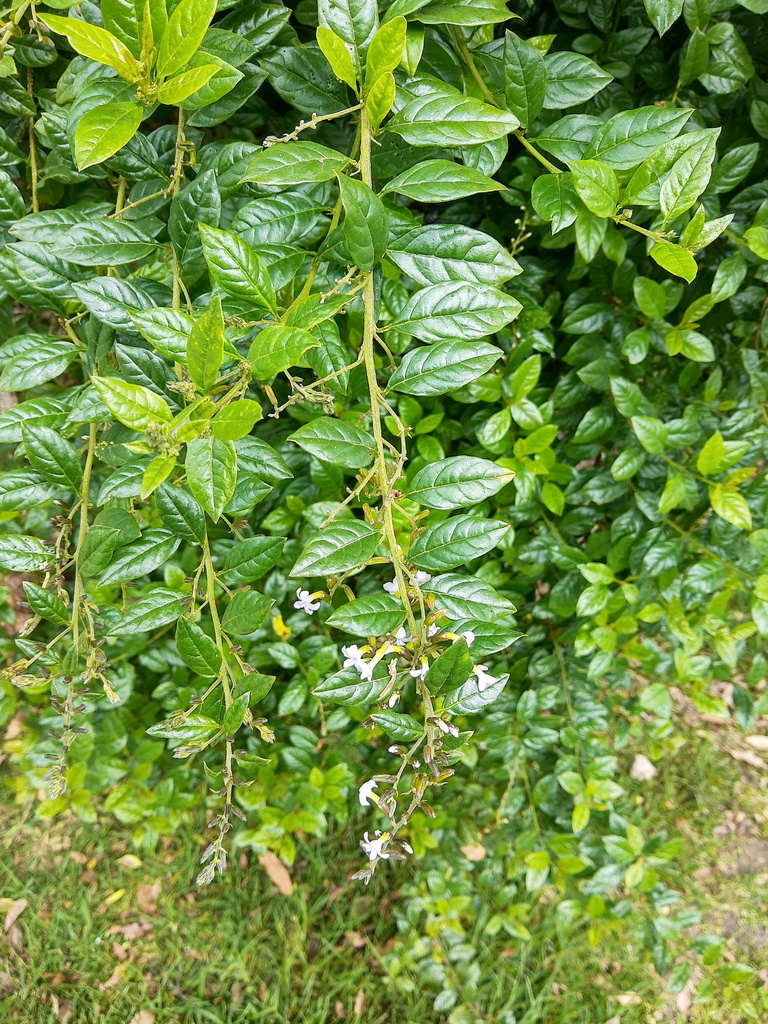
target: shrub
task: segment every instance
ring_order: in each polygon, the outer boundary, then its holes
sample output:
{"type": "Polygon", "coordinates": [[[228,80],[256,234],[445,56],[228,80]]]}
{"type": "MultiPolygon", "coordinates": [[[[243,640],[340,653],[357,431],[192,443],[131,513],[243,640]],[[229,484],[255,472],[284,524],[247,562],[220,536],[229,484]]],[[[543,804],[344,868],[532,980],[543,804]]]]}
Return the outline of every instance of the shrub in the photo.
{"type": "Polygon", "coordinates": [[[385,861],[429,854],[456,862],[459,846],[489,851],[481,878],[501,886],[489,927],[526,939],[532,895],[547,885],[560,894],[562,922],[584,924],[593,943],[631,917],[661,970],[670,968],[669,941],[695,918],[670,911],[676,839],[646,833],[632,786],[681,749],[672,710],[679,699],[749,729],[767,702],[755,689],[766,666],[759,639],[768,632],[765,454],[768,236],[766,37],[765,0],[631,0],[520,5],[516,20],[501,1],[398,0],[380,12],[373,0],[303,0],[293,8],[263,3],[104,4],[15,5],[4,31],[0,286],[6,291],[0,388],[20,396],[0,417],[4,451],[0,566],[12,575],[3,718],[23,709],[23,726],[7,747],[20,771],[12,783],[20,801],[47,785],[39,816],[71,811],[87,822],[102,808],[134,826],[136,844],[149,848],[204,799],[213,833],[198,882],[223,871],[232,844],[293,859],[297,834],[324,832],[359,800],[365,812],[363,880],[385,861]]]}

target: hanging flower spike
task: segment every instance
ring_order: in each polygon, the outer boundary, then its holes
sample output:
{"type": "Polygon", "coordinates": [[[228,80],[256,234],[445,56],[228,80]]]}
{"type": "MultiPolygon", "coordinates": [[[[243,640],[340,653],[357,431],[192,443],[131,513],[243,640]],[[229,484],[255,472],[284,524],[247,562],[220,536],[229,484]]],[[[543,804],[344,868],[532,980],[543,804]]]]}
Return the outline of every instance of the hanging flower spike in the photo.
{"type": "Polygon", "coordinates": [[[371,802],[378,804],[378,798],[375,792],[379,782],[375,778],[365,782],[359,789],[359,802],[361,806],[369,806],[371,802]]]}
{"type": "Polygon", "coordinates": [[[422,656],[420,660],[420,666],[411,668],[409,673],[411,677],[423,680],[426,676],[429,669],[429,663],[426,657],[422,656]]]}
{"type": "Polygon", "coordinates": [[[380,859],[386,860],[390,857],[389,853],[385,852],[383,848],[388,841],[390,837],[388,833],[377,833],[373,839],[369,839],[369,833],[366,831],[360,843],[362,849],[370,861],[374,862],[380,859]]]}
{"type": "Polygon", "coordinates": [[[320,606],[320,602],[314,599],[322,596],[322,592],[316,592],[311,594],[309,591],[298,588],[296,592],[297,598],[293,605],[294,608],[301,610],[310,615],[317,611],[320,606]]]}
{"type": "Polygon", "coordinates": [[[489,686],[497,682],[498,681],[497,677],[492,676],[487,670],[486,665],[474,665],[473,672],[477,678],[478,688],[481,693],[483,691],[489,686]]]}

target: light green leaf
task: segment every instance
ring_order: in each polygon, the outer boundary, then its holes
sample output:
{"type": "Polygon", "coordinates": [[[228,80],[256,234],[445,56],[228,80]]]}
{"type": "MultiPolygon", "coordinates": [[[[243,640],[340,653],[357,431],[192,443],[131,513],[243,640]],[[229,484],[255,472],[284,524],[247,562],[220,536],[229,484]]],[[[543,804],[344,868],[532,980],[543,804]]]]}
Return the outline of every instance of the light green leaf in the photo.
{"type": "Polygon", "coordinates": [[[219,64],[211,63],[205,63],[189,69],[165,81],[159,88],[157,92],[157,98],[160,103],[177,106],[208,83],[221,69],[219,64]]]}
{"type": "Polygon", "coordinates": [[[256,336],[249,349],[247,358],[251,364],[254,378],[258,380],[266,380],[278,373],[288,369],[295,364],[308,349],[319,346],[319,341],[311,334],[302,328],[273,325],[265,328],[256,336]]]}
{"type": "Polygon", "coordinates": [[[156,425],[171,422],[172,416],[170,408],[163,398],[147,388],[113,377],[99,377],[93,376],[92,382],[110,413],[124,425],[138,431],[144,431],[151,425],[156,425]]]}
{"type": "Polygon", "coordinates": [[[206,32],[216,10],[216,0],[182,0],[176,6],[169,18],[164,32],[158,44],[156,66],[157,74],[162,77],[170,76],[181,70],[200,47],[206,32]]]}
{"type": "Polygon", "coordinates": [[[418,348],[407,353],[389,380],[389,388],[410,395],[428,396],[444,394],[464,386],[490,370],[503,353],[493,345],[480,341],[474,343],[448,341],[418,348]]]}
{"type": "Polygon", "coordinates": [[[195,322],[190,332],[186,348],[186,361],[191,380],[201,392],[207,393],[215,386],[224,356],[224,322],[220,296],[214,296],[207,309],[195,322]]]}
{"type": "Polygon", "coordinates": [[[357,86],[357,77],[352,57],[343,40],[332,30],[321,24],[317,30],[317,41],[320,48],[334,73],[339,80],[346,83],[354,90],[357,86]]]}
{"type": "Polygon", "coordinates": [[[138,130],[143,114],[143,109],[139,104],[131,102],[114,102],[97,106],[84,114],[77,124],[74,139],[74,152],[77,165],[80,170],[99,164],[116,153],[131,140],[138,130]]]}
{"type": "Polygon", "coordinates": [[[709,487],[709,494],[712,507],[718,516],[728,522],[744,530],[752,530],[752,521],[750,509],[744,497],[736,490],[727,488],[719,483],[709,487]]]}
{"type": "Polygon", "coordinates": [[[218,521],[224,509],[234,493],[237,476],[237,458],[233,442],[220,440],[213,437],[195,439],[188,444],[186,460],[187,482],[192,494],[214,522],[218,521]]]}
{"type": "Polygon", "coordinates": [[[650,255],[659,266],[673,274],[682,278],[690,283],[695,277],[698,270],[698,266],[693,256],[687,249],[670,242],[657,242],[650,248],[650,255]]]}
{"type": "Polygon", "coordinates": [[[66,36],[74,49],[84,56],[115,69],[121,77],[130,82],[136,82],[141,77],[141,68],[139,63],[125,44],[111,33],[98,25],[88,23],[79,19],[56,16],[46,13],[41,18],[54,32],[66,36]]]}
{"type": "Polygon", "coordinates": [[[240,398],[216,413],[210,424],[211,433],[215,437],[225,441],[236,441],[248,436],[256,422],[262,419],[263,415],[261,404],[251,399],[240,398]]]}
{"type": "Polygon", "coordinates": [[[616,212],[619,193],[619,184],[614,170],[607,164],[597,160],[578,160],[570,163],[574,187],[580,198],[590,211],[601,217],[612,217],[616,212]]]}

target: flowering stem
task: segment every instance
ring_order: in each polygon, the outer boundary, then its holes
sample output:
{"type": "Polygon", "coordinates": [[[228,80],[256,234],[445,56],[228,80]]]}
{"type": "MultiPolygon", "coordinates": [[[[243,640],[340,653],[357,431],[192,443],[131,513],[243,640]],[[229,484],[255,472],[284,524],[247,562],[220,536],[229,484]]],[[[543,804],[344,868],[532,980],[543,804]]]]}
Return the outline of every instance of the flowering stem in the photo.
{"type": "MultiPolygon", "coordinates": [[[[376,470],[381,498],[381,512],[385,538],[395,573],[398,590],[412,635],[420,636],[408,593],[408,586],[402,558],[395,532],[392,510],[393,498],[381,422],[381,403],[383,397],[377,379],[375,356],[376,319],[375,314],[375,289],[373,272],[366,276],[363,292],[364,319],[362,355],[365,366],[370,401],[372,428],[376,450],[376,470]]],[[[372,187],[371,150],[372,129],[365,106],[360,111],[360,160],[361,178],[368,187],[372,187]]]]}

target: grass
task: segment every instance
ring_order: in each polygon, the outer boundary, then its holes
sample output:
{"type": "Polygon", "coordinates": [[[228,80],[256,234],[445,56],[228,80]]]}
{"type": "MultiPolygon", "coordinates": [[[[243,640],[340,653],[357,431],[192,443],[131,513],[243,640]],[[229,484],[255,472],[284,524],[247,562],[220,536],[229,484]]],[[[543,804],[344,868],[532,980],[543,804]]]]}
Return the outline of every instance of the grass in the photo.
{"type": "MultiPolygon", "coordinates": [[[[0,943],[0,1021],[16,1024],[316,1024],[346,1020],[358,1024],[429,1024],[450,1019],[452,1024],[638,1024],[689,1019],[694,1024],[740,1024],[768,1017],[768,1000],[762,977],[737,987],[719,983],[711,1000],[681,1012],[641,953],[621,938],[595,951],[581,940],[560,948],[550,910],[544,905],[534,924],[534,941],[528,945],[471,933],[466,942],[480,950],[461,1012],[437,1012],[425,964],[446,951],[436,939],[422,938],[424,959],[396,960],[403,939],[394,911],[403,897],[391,887],[418,878],[418,865],[377,874],[369,890],[347,880],[358,863],[350,842],[306,843],[293,872],[294,894],[279,895],[256,860],[235,862],[224,881],[201,891],[193,886],[199,848],[192,834],[180,834],[155,856],[136,858],[127,832],[116,827],[80,828],[66,822],[11,824],[19,812],[8,807],[1,812],[10,838],[0,849],[0,908],[22,898],[28,903],[0,943]]],[[[704,913],[700,931],[730,934],[725,955],[760,970],[768,963],[765,885],[768,869],[759,858],[768,851],[768,775],[736,763],[704,732],[693,733],[675,761],[641,792],[654,826],[669,826],[687,839],[678,866],[680,888],[704,913]]]]}

